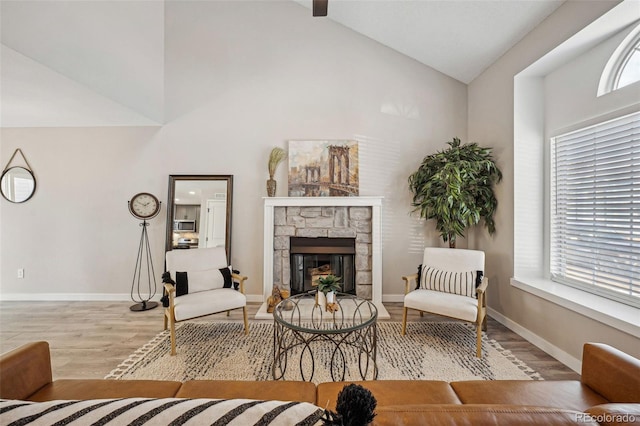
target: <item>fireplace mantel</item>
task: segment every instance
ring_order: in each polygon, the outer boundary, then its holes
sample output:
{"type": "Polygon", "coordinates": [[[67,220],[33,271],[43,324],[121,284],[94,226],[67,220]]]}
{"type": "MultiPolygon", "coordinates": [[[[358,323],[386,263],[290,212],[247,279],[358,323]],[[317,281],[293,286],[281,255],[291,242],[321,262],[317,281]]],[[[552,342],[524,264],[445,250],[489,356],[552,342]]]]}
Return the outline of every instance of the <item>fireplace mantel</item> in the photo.
{"type": "Polygon", "coordinates": [[[256,319],[272,319],[272,314],[266,312],[267,307],[266,298],[271,295],[274,282],[274,212],[276,207],[371,207],[371,259],[372,287],[371,300],[376,306],[378,310],[378,317],[382,319],[391,318],[382,303],[382,245],[381,224],[382,196],[360,196],[356,197],[264,197],[264,233],[263,292],[263,304],[256,315],[256,319]]]}

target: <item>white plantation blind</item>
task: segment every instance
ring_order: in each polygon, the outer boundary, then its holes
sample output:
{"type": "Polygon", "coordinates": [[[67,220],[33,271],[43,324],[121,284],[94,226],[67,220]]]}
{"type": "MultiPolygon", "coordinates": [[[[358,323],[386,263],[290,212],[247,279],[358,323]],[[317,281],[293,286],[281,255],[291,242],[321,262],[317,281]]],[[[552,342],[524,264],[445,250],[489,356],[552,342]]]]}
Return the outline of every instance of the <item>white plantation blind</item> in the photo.
{"type": "Polygon", "coordinates": [[[635,306],[640,306],[640,113],[635,113],[563,135],[552,138],[551,168],[552,172],[551,191],[551,276],[554,281],[576,287],[635,306]]]}

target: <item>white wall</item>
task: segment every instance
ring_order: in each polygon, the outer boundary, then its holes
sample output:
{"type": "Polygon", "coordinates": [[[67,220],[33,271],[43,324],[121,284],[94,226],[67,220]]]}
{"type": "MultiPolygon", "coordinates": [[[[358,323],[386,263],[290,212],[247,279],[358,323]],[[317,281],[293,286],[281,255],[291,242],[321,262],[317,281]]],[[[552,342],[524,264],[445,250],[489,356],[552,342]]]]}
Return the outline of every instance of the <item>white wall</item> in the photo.
{"type": "Polygon", "coordinates": [[[601,121],[604,117],[621,114],[626,109],[640,104],[640,83],[633,84],[599,97],[596,94],[600,79],[606,64],[614,51],[626,37],[639,23],[636,23],[571,61],[558,68],[546,76],[544,80],[545,118],[545,128],[547,137],[551,137],[559,134],[592,124],[593,120],[601,121]]]}
{"type": "MultiPolygon", "coordinates": [[[[553,14],[469,85],[469,138],[494,146],[504,174],[504,184],[498,187],[499,208],[496,220],[498,231],[493,239],[479,233],[475,235],[474,246],[483,248],[487,253],[487,267],[490,284],[488,302],[494,316],[562,360],[568,361],[581,359],[582,345],[588,341],[606,342],[636,356],[640,355],[637,338],[599,322],[512,286],[509,279],[514,276],[514,255],[522,248],[514,244],[514,169],[512,160],[514,156],[514,77],[523,70],[615,6],[617,2],[566,2],[553,14]]],[[[563,105],[558,104],[553,107],[559,118],[554,126],[585,119],[571,116],[577,109],[580,115],[596,113],[589,105],[581,105],[583,98],[572,102],[565,96],[563,105]]],[[[549,79],[548,90],[557,89],[559,84],[578,84],[576,77],[572,82],[562,81],[552,83],[562,72],[549,79]]],[[[517,188],[525,198],[529,192],[540,195],[544,182],[539,182],[536,188],[517,188]]],[[[534,117],[531,123],[518,123],[518,125],[544,124],[544,116],[534,117]]],[[[590,80],[598,73],[591,66],[582,73],[591,75],[590,80]]],[[[552,108],[534,99],[535,104],[541,108],[552,108]]],[[[543,212],[544,205],[532,206],[543,212]]],[[[546,119],[551,119],[552,112],[547,111],[546,119]]],[[[536,89],[546,90],[541,82],[536,89]]],[[[592,90],[594,96],[597,86],[597,81],[592,90]]],[[[521,247],[526,251],[531,247],[521,247]]]]}
{"type": "MultiPolygon", "coordinates": [[[[360,141],[361,195],[383,195],[384,293],[402,294],[401,275],[413,272],[420,262],[422,246],[439,244],[437,234],[422,221],[411,217],[407,179],[424,156],[444,147],[446,141],[457,135],[466,141],[467,86],[326,19],[313,19],[309,10],[291,2],[167,2],[165,10],[165,125],[160,127],[2,128],[0,152],[3,166],[17,146],[23,149],[39,181],[36,195],[27,203],[16,205],[0,201],[0,296],[4,298],[121,298],[129,295],[140,231],[138,223],[128,212],[126,202],[136,192],[151,191],[163,201],[162,213],[152,221],[149,230],[157,278],[162,271],[168,178],[170,174],[234,174],[232,264],[249,277],[247,292],[260,300],[262,292],[262,197],[266,196],[267,159],[272,146],[287,147],[287,139],[355,139],[360,141]],[[16,279],[16,269],[25,268],[25,279],[16,279]]],[[[278,195],[286,195],[286,165],[277,169],[278,195]]]]}

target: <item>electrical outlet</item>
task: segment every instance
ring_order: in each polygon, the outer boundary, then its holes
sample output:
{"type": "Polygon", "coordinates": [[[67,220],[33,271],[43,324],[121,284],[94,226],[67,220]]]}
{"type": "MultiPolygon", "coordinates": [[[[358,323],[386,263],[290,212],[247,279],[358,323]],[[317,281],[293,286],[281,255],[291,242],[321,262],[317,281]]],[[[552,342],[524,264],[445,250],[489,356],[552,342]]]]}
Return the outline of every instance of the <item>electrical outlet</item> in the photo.
{"type": "Polygon", "coordinates": [[[17,278],[21,279],[24,278],[24,270],[25,269],[21,268],[17,270],[17,278]]]}

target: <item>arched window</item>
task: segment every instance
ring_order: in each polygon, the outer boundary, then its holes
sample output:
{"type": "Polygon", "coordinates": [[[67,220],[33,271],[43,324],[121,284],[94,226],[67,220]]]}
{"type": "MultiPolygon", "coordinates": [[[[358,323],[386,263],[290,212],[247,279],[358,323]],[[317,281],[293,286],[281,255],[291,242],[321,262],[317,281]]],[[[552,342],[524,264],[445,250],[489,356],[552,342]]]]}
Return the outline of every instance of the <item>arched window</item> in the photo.
{"type": "Polygon", "coordinates": [[[640,24],[634,30],[629,33],[615,51],[607,63],[601,77],[597,95],[600,96],[622,88],[636,82],[640,81],[640,24]]]}
{"type": "Polygon", "coordinates": [[[638,40],[623,60],[623,63],[618,72],[614,81],[613,90],[623,87],[640,80],[640,40],[638,40]]]}

